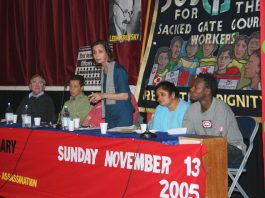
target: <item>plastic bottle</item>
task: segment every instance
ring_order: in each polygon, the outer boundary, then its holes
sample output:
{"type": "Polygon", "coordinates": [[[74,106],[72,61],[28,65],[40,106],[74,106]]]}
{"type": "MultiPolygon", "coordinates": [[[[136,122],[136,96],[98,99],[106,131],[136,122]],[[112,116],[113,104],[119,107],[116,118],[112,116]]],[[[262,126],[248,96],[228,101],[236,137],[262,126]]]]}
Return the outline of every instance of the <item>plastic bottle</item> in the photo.
{"type": "Polygon", "coordinates": [[[25,105],[22,115],[21,114],[22,120],[22,127],[30,128],[31,126],[31,117],[30,112],[28,108],[28,105],[25,105]]]}
{"type": "Polygon", "coordinates": [[[10,103],[8,103],[8,106],[7,106],[5,114],[6,124],[13,124],[13,110],[10,103]]]}
{"type": "Polygon", "coordinates": [[[68,107],[66,106],[64,106],[64,109],[62,117],[62,129],[64,130],[68,130],[69,126],[70,114],[68,110],[68,107]]]}

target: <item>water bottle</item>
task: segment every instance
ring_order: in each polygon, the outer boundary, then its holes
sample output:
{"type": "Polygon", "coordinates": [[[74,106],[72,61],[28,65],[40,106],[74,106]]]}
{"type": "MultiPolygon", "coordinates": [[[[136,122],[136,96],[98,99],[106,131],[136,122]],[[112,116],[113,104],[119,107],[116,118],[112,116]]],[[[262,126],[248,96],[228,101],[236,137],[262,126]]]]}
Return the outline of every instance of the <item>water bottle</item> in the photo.
{"type": "Polygon", "coordinates": [[[69,114],[68,108],[69,107],[65,106],[64,107],[62,118],[62,129],[64,130],[68,130],[69,128],[70,112],[69,114]]]}
{"type": "Polygon", "coordinates": [[[21,116],[22,118],[22,127],[29,128],[31,127],[31,117],[28,107],[28,105],[25,105],[25,107],[21,116]]]}
{"type": "Polygon", "coordinates": [[[10,103],[8,103],[8,106],[7,106],[5,114],[6,124],[13,124],[13,110],[10,103]]]}

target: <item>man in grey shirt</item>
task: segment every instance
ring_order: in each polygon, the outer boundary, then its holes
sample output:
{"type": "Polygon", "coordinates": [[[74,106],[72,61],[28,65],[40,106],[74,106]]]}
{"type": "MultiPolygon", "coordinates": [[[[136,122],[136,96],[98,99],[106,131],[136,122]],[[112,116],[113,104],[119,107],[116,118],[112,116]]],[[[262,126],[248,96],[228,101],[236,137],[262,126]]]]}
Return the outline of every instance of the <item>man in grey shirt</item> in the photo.
{"type": "Polygon", "coordinates": [[[193,133],[198,135],[202,135],[221,136],[226,137],[228,142],[228,162],[234,163],[241,162],[244,154],[246,150],[246,145],[244,144],[242,135],[238,127],[234,114],[229,106],[221,100],[214,97],[216,95],[217,87],[217,82],[215,78],[210,74],[202,74],[202,73],[197,76],[193,85],[190,90],[190,96],[191,100],[195,101],[188,109],[185,114],[183,122],[183,127],[187,128],[188,133],[193,133]]]}

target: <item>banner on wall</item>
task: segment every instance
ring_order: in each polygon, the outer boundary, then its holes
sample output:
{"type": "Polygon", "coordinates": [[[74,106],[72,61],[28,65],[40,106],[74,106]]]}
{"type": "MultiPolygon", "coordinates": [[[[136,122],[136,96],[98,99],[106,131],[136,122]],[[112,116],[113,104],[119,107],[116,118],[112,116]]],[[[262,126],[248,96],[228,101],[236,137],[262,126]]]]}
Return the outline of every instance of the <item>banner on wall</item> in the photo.
{"type": "Polygon", "coordinates": [[[149,110],[157,106],[154,89],[159,82],[166,80],[172,82],[178,87],[181,92],[181,97],[187,100],[189,99],[189,87],[193,84],[194,80],[199,73],[212,73],[218,81],[219,92],[217,97],[229,104],[237,115],[248,115],[261,117],[261,102],[260,49],[260,0],[246,1],[232,0],[218,1],[214,0],[210,4],[208,0],[196,1],[162,1],[156,0],[155,8],[148,42],[145,54],[142,63],[138,81],[136,95],[139,96],[138,102],[140,107],[146,106],[149,110]],[[246,108],[249,111],[241,111],[246,108]]]}
{"type": "Polygon", "coordinates": [[[0,142],[0,196],[9,197],[16,197],[19,193],[19,197],[55,197],[137,197],[205,197],[206,177],[202,161],[202,155],[205,154],[205,147],[199,144],[189,145],[178,145],[174,146],[143,140],[139,140],[124,138],[115,138],[95,137],[70,133],[38,130],[10,128],[0,128],[1,137],[0,142]]]}
{"type": "Polygon", "coordinates": [[[109,0],[109,42],[121,42],[140,41],[141,39],[141,0],[109,0]]]}

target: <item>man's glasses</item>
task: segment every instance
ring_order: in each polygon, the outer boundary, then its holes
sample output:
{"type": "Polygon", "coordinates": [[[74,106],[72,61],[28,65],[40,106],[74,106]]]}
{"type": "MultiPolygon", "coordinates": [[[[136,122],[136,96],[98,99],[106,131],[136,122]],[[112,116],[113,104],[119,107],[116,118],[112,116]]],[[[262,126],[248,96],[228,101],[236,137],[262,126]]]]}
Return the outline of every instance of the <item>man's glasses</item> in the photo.
{"type": "Polygon", "coordinates": [[[131,19],[131,17],[132,17],[134,13],[132,12],[134,11],[130,11],[126,10],[124,11],[119,4],[115,1],[114,0],[114,4],[116,4],[122,12],[124,17],[126,17],[127,13],[131,19]]]}
{"type": "Polygon", "coordinates": [[[44,82],[42,82],[32,81],[31,84],[34,85],[44,85],[44,82]]]}

